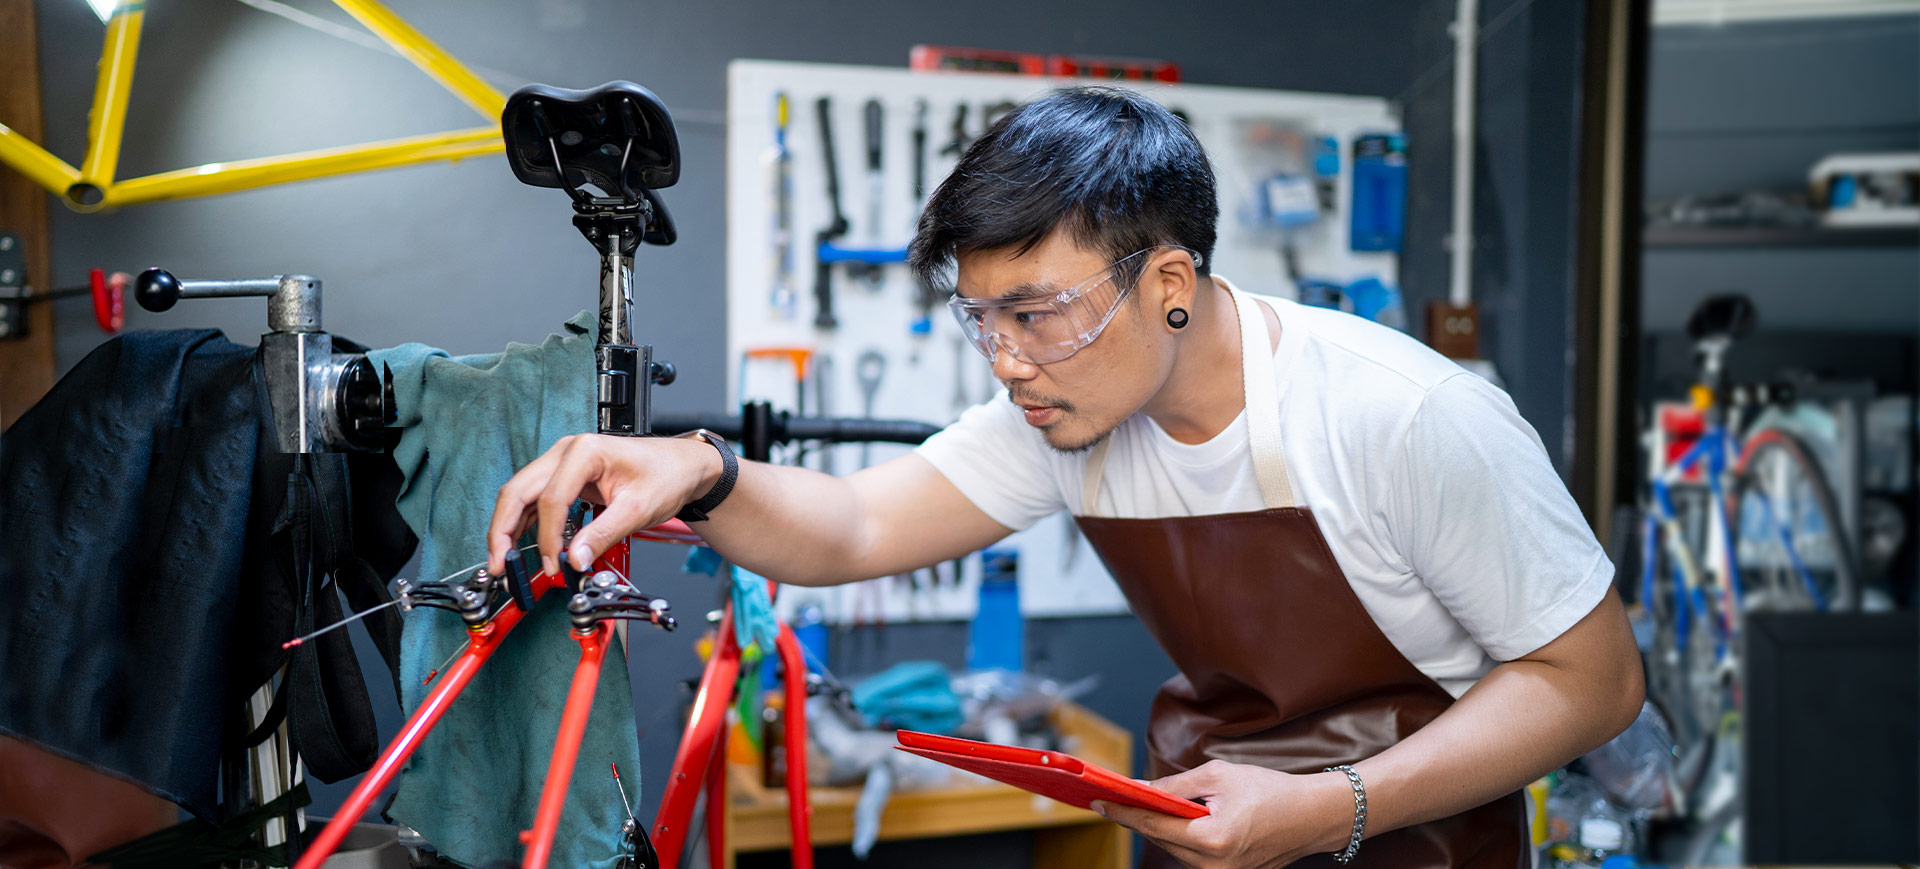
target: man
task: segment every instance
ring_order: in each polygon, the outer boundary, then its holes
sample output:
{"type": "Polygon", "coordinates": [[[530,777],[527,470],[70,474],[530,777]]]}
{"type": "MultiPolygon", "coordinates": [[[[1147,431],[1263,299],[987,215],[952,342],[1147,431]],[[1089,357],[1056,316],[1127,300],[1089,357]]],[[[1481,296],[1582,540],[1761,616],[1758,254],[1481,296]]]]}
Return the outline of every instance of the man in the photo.
{"type": "Polygon", "coordinates": [[[1350,316],[1240,292],[1208,269],[1218,213],[1212,173],[1200,144],[1180,120],[1137,93],[1080,87],[1057,92],[1010,115],[971,147],[928,204],[913,248],[914,265],[931,278],[955,268],[955,314],[1008,391],[968,413],[913,454],[841,479],[790,467],[743,465],[728,475],[720,449],[699,440],[574,437],[558,444],[502,488],[489,541],[494,565],[535,518],[543,561],[552,570],[567,507],[579,496],[605,506],[564,554],[577,564],[691,504],[705,540],[740,566],[788,583],[819,585],[894,574],[974,551],[1059,509],[1070,509],[1141,617],[1181,670],[1155,701],[1148,740],[1156,786],[1206,802],[1211,814],[1191,821],[1111,803],[1097,807],[1187,865],[1251,867],[1364,859],[1366,866],[1527,866],[1520,787],[1624,730],[1643,699],[1640,665],[1606,560],[1531,430],[1501,391],[1401,334],[1350,316]]]}

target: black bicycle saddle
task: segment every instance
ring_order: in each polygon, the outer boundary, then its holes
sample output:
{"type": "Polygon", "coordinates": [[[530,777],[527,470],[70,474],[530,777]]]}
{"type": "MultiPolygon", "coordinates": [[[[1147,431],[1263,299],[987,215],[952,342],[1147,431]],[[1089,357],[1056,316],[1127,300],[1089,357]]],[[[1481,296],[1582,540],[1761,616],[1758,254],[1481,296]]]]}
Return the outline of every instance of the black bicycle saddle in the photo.
{"type": "Polygon", "coordinates": [[[1724,338],[1730,340],[1738,340],[1750,332],[1757,320],[1757,313],[1753,304],[1746,296],[1738,294],[1723,294],[1710,296],[1700,302],[1691,314],[1687,324],[1687,332],[1696,342],[1712,338],[1724,338]]]}
{"type": "Polygon", "coordinates": [[[665,105],[647,89],[629,81],[615,81],[582,91],[535,84],[520,88],[509,97],[502,114],[502,130],[509,163],[517,179],[528,185],[566,189],[579,202],[584,194],[604,205],[637,204],[645,191],[672,186],[679,178],[679,153],[676,131],[665,105]],[[600,190],[598,195],[582,189],[590,184],[600,190]]]}
{"type": "Polygon", "coordinates": [[[651,206],[652,219],[645,228],[641,241],[647,244],[659,246],[672,245],[677,239],[677,231],[673,221],[663,202],[652,189],[642,190],[643,196],[651,206]]]}

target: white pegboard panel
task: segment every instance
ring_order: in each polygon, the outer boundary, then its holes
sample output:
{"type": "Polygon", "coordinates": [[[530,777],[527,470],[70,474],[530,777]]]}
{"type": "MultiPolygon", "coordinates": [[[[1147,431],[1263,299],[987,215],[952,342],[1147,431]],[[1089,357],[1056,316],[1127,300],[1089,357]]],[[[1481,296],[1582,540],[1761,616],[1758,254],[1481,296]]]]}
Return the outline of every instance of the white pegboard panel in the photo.
{"type": "MultiPolygon", "coordinates": [[[[994,75],[913,72],[905,69],[739,60],[729,66],[727,137],[727,327],[730,403],[763,398],[790,410],[797,399],[792,365],[779,359],[744,360],[750,348],[807,347],[826,378],[807,383],[806,413],[858,417],[867,411],[859,374],[861,357],[876,354],[885,366],[872,402],[873,416],[946,423],[998,391],[988,364],[968,347],[942,305],[933,308],[929,335],[910,334],[918,312],[916,283],[903,265],[886,266],[878,283],[859,282],[837,267],[832,280],[837,330],[814,328],[814,238],[830,219],[816,102],[828,97],[843,212],[850,224],[843,246],[902,248],[910,241],[921,204],[913,188],[914,128],[924,103],[926,182],[929,191],[952,170],[956,111],[966,105],[965,134],[980,136],[987,106],[1028,101],[1072,80],[994,75]],[[774,139],[776,94],[789,98],[791,282],[796,302],[791,317],[772,303],[776,269],[774,139]],[[879,223],[868,217],[873,189],[866,166],[864,106],[875,99],[883,108],[879,223]]],[[[1255,292],[1292,296],[1274,234],[1240,220],[1273,161],[1246,143],[1248,125],[1276,126],[1337,141],[1341,165],[1332,215],[1294,238],[1303,272],[1342,280],[1371,275],[1397,284],[1397,266],[1393,254],[1349,251],[1347,211],[1353,141],[1357,135],[1399,131],[1399,122],[1380,98],[1202,86],[1129,84],[1185,116],[1214,163],[1222,213],[1214,269],[1255,292]]],[[[1066,516],[1059,514],[1001,544],[1019,547],[1022,608],[1031,617],[1126,613],[1124,598],[1066,516]]],[[[975,608],[979,558],[972,557],[958,586],[949,579],[926,591],[904,580],[882,580],[828,589],[797,589],[780,597],[785,611],[808,599],[823,604],[830,621],[970,618],[975,608]]],[[[842,445],[829,456],[809,455],[805,464],[844,475],[862,466],[863,448],[842,445]]],[[[881,462],[907,452],[905,446],[873,445],[869,461],[881,462]]]]}

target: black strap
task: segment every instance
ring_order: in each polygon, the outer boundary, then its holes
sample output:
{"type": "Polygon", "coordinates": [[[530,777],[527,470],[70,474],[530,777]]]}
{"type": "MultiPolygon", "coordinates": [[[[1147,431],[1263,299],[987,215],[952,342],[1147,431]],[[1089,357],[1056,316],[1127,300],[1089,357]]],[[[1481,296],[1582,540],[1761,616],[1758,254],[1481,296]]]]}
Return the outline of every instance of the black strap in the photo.
{"type": "MultiPolygon", "coordinates": [[[[338,620],[347,613],[339,600],[344,596],[352,612],[366,611],[391,600],[384,582],[409,558],[416,542],[391,504],[403,480],[389,456],[328,453],[291,455],[278,452],[267,412],[271,405],[258,355],[252,372],[257,404],[263,413],[254,489],[262,519],[255,533],[265,539],[261,569],[270,575],[261,577],[264,637],[272,646],[338,620]],[[363,489],[364,504],[355,503],[356,485],[363,489]]],[[[283,659],[287,666],[275,704],[282,706],[294,747],[304,758],[313,777],[329,783],[364,772],[378,756],[379,733],[359,661],[348,630],[341,629],[297,646],[283,659]]],[[[388,608],[361,620],[389,669],[399,695],[400,616],[388,608]]],[[[336,346],[345,351],[360,350],[336,338],[336,346]]]]}
{"type": "Polygon", "coordinates": [[[715,484],[705,495],[693,502],[686,504],[675,516],[685,522],[706,521],[711,512],[719,506],[732,491],[738,477],[738,463],[735,455],[725,440],[712,432],[701,430],[692,433],[713,446],[720,454],[722,461],[722,472],[715,484]]]}
{"type": "MultiPolygon", "coordinates": [[[[330,784],[368,769],[377,756],[378,747],[371,707],[348,634],[336,631],[295,647],[289,660],[288,678],[293,696],[288,715],[293,741],[314,777],[330,784]]],[[[344,529],[321,499],[313,455],[299,456],[289,480],[283,519],[274,536],[285,566],[297,580],[296,636],[311,632],[316,625],[337,622],[343,615],[332,577],[321,560],[334,554],[344,529]]]]}
{"type": "Polygon", "coordinates": [[[286,717],[290,680],[282,679],[274,691],[272,703],[261,721],[250,731],[236,741],[235,748],[243,751],[260,745],[275,732],[286,717]]]}

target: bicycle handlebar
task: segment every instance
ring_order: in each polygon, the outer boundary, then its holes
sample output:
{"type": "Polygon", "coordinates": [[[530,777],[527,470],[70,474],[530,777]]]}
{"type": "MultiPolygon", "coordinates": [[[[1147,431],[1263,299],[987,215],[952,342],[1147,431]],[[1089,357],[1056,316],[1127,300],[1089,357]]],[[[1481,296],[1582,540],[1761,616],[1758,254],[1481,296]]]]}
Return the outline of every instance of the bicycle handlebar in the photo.
{"type": "Polygon", "coordinates": [[[661,432],[679,432],[705,428],[731,441],[745,441],[756,423],[764,425],[766,438],[770,443],[781,444],[797,441],[819,441],[835,443],[874,442],[920,444],[942,428],[918,421],[850,418],[793,417],[788,412],[734,415],[718,414],[653,414],[652,429],[661,432]]]}

